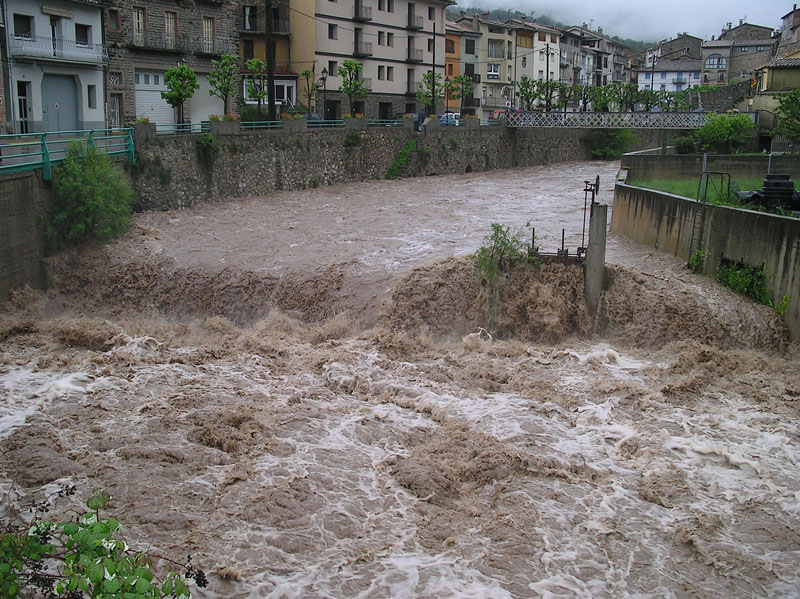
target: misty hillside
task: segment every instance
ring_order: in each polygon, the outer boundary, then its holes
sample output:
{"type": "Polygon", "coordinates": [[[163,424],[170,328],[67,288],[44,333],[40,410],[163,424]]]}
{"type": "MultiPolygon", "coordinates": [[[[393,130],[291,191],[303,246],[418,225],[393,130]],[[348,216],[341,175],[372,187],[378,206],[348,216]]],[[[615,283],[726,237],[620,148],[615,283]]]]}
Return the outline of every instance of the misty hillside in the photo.
{"type": "MultiPolygon", "coordinates": [[[[458,19],[462,10],[468,15],[476,14],[489,13],[489,19],[501,22],[514,18],[521,19],[526,17],[530,20],[534,20],[539,23],[561,29],[564,29],[575,24],[568,24],[562,23],[545,15],[534,15],[534,19],[528,14],[518,10],[502,9],[495,9],[487,10],[477,7],[463,7],[456,5],[447,8],[446,14],[448,19],[453,20],[458,19]]],[[[618,36],[609,36],[613,39],[633,49],[642,51],[646,48],[652,46],[655,42],[622,38],[618,36]]]]}

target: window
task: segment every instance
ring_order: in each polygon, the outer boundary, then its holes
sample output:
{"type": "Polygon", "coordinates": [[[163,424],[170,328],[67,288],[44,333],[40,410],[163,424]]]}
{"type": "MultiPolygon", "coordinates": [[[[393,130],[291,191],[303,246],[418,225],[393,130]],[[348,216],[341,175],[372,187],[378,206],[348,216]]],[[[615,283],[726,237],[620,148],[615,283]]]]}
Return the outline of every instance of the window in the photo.
{"type": "Polygon", "coordinates": [[[435,18],[435,8],[431,7],[428,7],[428,20],[434,20],[435,18]]]}
{"type": "Polygon", "coordinates": [[[512,79],[512,67],[513,66],[509,65],[507,67],[507,77],[508,81],[511,81],[512,79]]]}
{"type": "Polygon", "coordinates": [[[522,68],[525,68],[527,65],[527,57],[523,56],[521,60],[521,64],[522,68]]]}
{"type": "Polygon", "coordinates": [[[122,85],[122,72],[109,72],[108,81],[109,85],[116,86],[122,85]]]}
{"type": "Polygon", "coordinates": [[[378,68],[378,79],[381,80],[385,80],[385,68],[383,65],[379,65],[378,68]]]}
{"type": "Polygon", "coordinates": [[[388,32],[387,35],[387,46],[392,47],[394,47],[394,33],[392,32],[388,32]]]}
{"type": "Polygon", "coordinates": [[[18,39],[31,39],[33,35],[33,16],[14,14],[14,36],[18,39]]]}
{"type": "Polygon", "coordinates": [[[493,64],[489,63],[491,64],[487,64],[487,79],[499,79],[500,75],[500,64],[493,64]]]}
{"type": "Polygon", "coordinates": [[[385,44],[385,32],[379,30],[378,35],[378,45],[380,46],[384,46],[385,44]]]}
{"type": "Polygon", "coordinates": [[[93,109],[97,109],[96,86],[94,85],[87,85],[87,98],[88,108],[93,109]]]}
{"type": "Polygon", "coordinates": [[[538,78],[540,81],[544,79],[544,72],[543,70],[539,70],[538,73],[538,78]]]}
{"type": "Polygon", "coordinates": [[[661,79],[666,79],[667,72],[666,74],[666,72],[662,72],[661,75],[661,79]]]}
{"type": "Polygon", "coordinates": [[[76,45],[86,47],[90,45],[90,26],[76,23],[75,26],[75,37],[76,45]]]}
{"type": "Polygon", "coordinates": [[[328,39],[334,39],[334,40],[338,39],[338,26],[334,24],[329,24],[328,27],[328,39]]]}
{"type": "Polygon", "coordinates": [[[255,31],[257,27],[257,6],[242,5],[242,29],[246,31],[255,31]]]}
{"type": "Polygon", "coordinates": [[[646,80],[650,80],[651,76],[651,74],[650,72],[646,72],[645,74],[645,78],[646,80]]]}
{"type": "Polygon", "coordinates": [[[558,43],[558,40],[556,35],[555,34],[551,34],[550,38],[550,42],[554,44],[558,43]]]}
{"type": "Polygon", "coordinates": [[[718,81],[720,82],[724,82],[725,80],[725,72],[723,71],[719,71],[718,74],[718,81]]]}
{"type": "Polygon", "coordinates": [[[120,11],[117,9],[109,9],[108,14],[108,27],[109,31],[120,31],[121,29],[120,11]]]}
{"type": "Polygon", "coordinates": [[[518,35],[517,40],[517,46],[523,48],[533,48],[533,37],[529,36],[518,35]]]}
{"type": "Polygon", "coordinates": [[[153,84],[156,86],[160,85],[159,84],[159,75],[157,74],[153,74],[153,84]]]}
{"type": "Polygon", "coordinates": [[[445,42],[445,52],[451,54],[455,53],[455,44],[453,40],[451,39],[446,39],[445,42]]]}
{"type": "Polygon", "coordinates": [[[378,10],[380,11],[384,11],[384,0],[378,0],[378,10]]]}
{"type": "Polygon", "coordinates": [[[394,0],[386,0],[387,4],[387,12],[393,13],[394,11],[394,0]]]}
{"type": "Polygon", "coordinates": [[[742,46],[741,48],[741,52],[743,53],[748,52],[748,47],[746,46],[742,46]]]}
{"type": "Polygon", "coordinates": [[[758,52],[762,52],[764,49],[764,47],[762,46],[757,46],[756,51],[758,52]]]}
{"type": "Polygon", "coordinates": [[[140,82],[140,77],[139,73],[135,73],[134,78],[134,82],[137,86],[140,82]]]}
{"type": "MultiPolygon", "coordinates": [[[[603,57],[603,68],[608,68],[608,57],[603,57]]],[[[664,75],[665,77],[665,74],[662,74],[662,79],[664,75]]]]}
{"type": "Polygon", "coordinates": [[[241,39],[242,47],[242,59],[245,64],[250,60],[254,58],[254,40],[241,39]]]}
{"type": "Polygon", "coordinates": [[[328,68],[329,76],[338,76],[338,61],[333,60],[329,60],[331,61],[328,61],[328,68]]]}
{"type": "Polygon", "coordinates": [[[428,52],[434,52],[434,40],[432,39],[428,39],[427,42],[427,46],[428,52]]]}
{"type": "Polygon", "coordinates": [[[473,39],[468,39],[466,40],[465,41],[465,53],[468,54],[473,55],[476,53],[475,50],[475,40],[473,39]]]}
{"type": "Polygon", "coordinates": [[[149,85],[150,83],[150,75],[146,73],[143,76],[143,82],[145,85],[149,85]]]}
{"type": "Polygon", "coordinates": [[[448,63],[447,66],[447,76],[452,76],[453,74],[453,65],[452,63],[448,63]]]}
{"type": "Polygon", "coordinates": [[[203,28],[202,33],[203,51],[207,53],[213,53],[215,48],[215,22],[213,17],[203,17],[203,28]]]}
{"type": "Polygon", "coordinates": [[[177,45],[177,12],[167,11],[166,10],[164,20],[164,32],[165,36],[164,41],[166,49],[176,49],[177,45]]]}
{"type": "Polygon", "coordinates": [[[146,29],[146,16],[145,9],[141,7],[133,7],[133,36],[134,44],[139,45],[144,45],[146,29]]]}
{"type": "Polygon", "coordinates": [[[726,69],[726,58],[720,55],[716,54],[710,56],[706,59],[705,68],[710,69],[726,69]]]}
{"type": "Polygon", "coordinates": [[[699,75],[700,75],[699,71],[696,72],[695,71],[693,75],[695,79],[699,79],[699,75]]]}
{"type": "Polygon", "coordinates": [[[393,81],[393,71],[394,67],[388,66],[386,72],[386,76],[387,80],[392,81],[393,81]]]}
{"type": "Polygon", "coordinates": [[[677,84],[676,87],[676,91],[680,91],[682,90],[682,86],[681,84],[677,84]]]}

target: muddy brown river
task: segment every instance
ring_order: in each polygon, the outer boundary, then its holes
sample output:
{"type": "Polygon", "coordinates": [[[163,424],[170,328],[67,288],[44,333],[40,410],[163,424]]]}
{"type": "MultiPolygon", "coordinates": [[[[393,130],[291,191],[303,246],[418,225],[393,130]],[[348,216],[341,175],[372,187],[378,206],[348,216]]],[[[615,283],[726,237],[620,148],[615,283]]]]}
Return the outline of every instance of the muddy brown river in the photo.
{"type": "Polygon", "coordinates": [[[67,515],[97,488],[112,495],[108,511],[124,523],[127,541],[182,560],[189,553],[211,582],[194,596],[214,598],[588,598],[800,597],[799,356],[776,312],[748,301],[687,270],[682,262],[611,234],[608,247],[608,283],[597,320],[585,311],[580,267],[546,264],[505,278],[499,306],[489,312],[470,258],[496,221],[516,228],[531,222],[543,251],[560,248],[562,228],[572,254],[581,241],[585,182],[601,175],[599,202],[612,204],[615,163],[583,162],[505,171],[352,184],[202,205],[182,211],[138,214],[129,233],[104,248],[59,256],[49,261],[50,291],[20,290],[4,308],[0,320],[0,516],[25,517],[25,508],[67,483],[77,486],[77,496],[56,501],[50,516],[67,515]]]}

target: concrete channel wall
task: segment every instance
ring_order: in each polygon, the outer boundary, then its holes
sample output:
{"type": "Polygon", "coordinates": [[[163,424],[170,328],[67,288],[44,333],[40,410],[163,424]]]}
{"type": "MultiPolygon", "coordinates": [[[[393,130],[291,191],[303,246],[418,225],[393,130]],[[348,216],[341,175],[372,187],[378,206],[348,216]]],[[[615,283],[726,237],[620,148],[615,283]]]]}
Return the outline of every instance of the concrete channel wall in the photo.
{"type": "MultiPolygon", "coordinates": [[[[703,156],[695,154],[691,155],[663,155],[656,153],[643,153],[623,154],[621,161],[622,168],[628,168],[630,172],[628,179],[645,180],[698,180],[703,169],[703,156]]],[[[780,155],[754,155],[747,156],[727,155],[712,155],[707,155],[707,170],[712,171],[729,173],[732,178],[763,178],[769,172],[776,174],[790,174],[795,181],[800,175],[800,162],[796,157],[780,155]]]]}
{"type": "MultiPolygon", "coordinates": [[[[721,206],[706,205],[701,247],[705,253],[702,274],[712,277],[723,258],[763,268],[768,278],[768,284],[777,305],[786,294],[791,297],[784,317],[794,339],[800,339],[800,219],[721,206]]],[[[696,201],[665,193],[618,183],[615,188],[611,226],[611,232],[622,234],[636,242],[688,260],[696,213],[704,206],[696,201]]]]}

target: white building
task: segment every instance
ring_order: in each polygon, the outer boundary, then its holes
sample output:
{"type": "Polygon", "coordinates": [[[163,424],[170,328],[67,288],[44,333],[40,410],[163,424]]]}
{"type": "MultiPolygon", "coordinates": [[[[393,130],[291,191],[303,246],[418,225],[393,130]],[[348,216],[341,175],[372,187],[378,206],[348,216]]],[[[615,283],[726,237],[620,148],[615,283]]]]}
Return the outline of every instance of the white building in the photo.
{"type": "Polygon", "coordinates": [[[686,58],[681,60],[657,60],[655,65],[639,71],[637,84],[640,90],[669,91],[679,91],[701,86],[701,59],[686,58]]]}
{"type": "Polygon", "coordinates": [[[3,0],[3,10],[6,21],[6,47],[8,51],[8,81],[11,104],[8,108],[8,120],[13,121],[14,131],[18,133],[105,128],[104,95],[104,65],[108,60],[105,46],[102,42],[102,24],[100,3],[92,0],[49,0],[45,4],[28,0],[3,0]]]}

